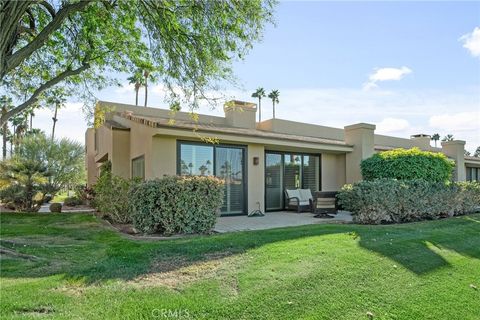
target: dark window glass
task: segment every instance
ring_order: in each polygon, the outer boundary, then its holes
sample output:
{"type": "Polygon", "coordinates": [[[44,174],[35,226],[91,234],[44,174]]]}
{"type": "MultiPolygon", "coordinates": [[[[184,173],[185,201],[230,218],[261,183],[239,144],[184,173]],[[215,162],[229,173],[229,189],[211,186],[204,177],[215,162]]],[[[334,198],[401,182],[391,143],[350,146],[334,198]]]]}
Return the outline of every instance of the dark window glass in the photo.
{"type": "Polygon", "coordinates": [[[283,208],[283,183],[282,179],[283,175],[282,156],[281,154],[273,154],[267,153],[266,156],[265,179],[266,191],[266,210],[279,210],[283,208]]]}
{"type": "Polygon", "coordinates": [[[216,147],[215,150],[216,154],[215,161],[215,172],[217,177],[224,181],[225,188],[223,205],[221,209],[222,212],[233,214],[236,213],[242,213],[245,199],[244,194],[244,183],[243,160],[243,149],[226,147],[216,147]]]}
{"type": "Polygon", "coordinates": [[[145,165],[144,156],[143,156],[133,159],[132,160],[132,178],[138,178],[145,179],[145,165]]]}
{"type": "Polygon", "coordinates": [[[313,192],[319,191],[319,182],[320,172],[319,157],[315,156],[305,155],[303,159],[303,189],[309,189],[313,192]]]}

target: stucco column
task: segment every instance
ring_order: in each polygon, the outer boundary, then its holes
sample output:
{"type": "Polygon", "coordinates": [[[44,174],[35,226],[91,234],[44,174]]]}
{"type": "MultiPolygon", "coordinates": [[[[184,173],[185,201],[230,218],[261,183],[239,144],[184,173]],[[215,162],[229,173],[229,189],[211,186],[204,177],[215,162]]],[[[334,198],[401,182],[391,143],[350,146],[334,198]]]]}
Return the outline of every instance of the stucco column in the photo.
{"type": "Polygon", "coordinates": [[[265,209],[265,170],[265,149],[263,145],[251,144],[248,147],[246,159],[247,163],[247,170],[248,174],[247,181],[248,198],[247,211],[250,213],[255,210],[260,209],[263,213],[265,209]]]}
{"type": "Polygon", "coordinates": [[[465,147],[465,141],[459,140],[454,140],[452,141],[447,141],[441,142],[442,148],[442,152],[447,156],[455,161],[455,165],[453,177],[454,181],[466,181],[466,174],[464,153],[465,147]]]}
{"type": "Polygon", "coordinates": [[[359,123],[357,124],[351,125],[344,127],[345,133],[345,142],[348,144],[353,145],[353,151],[346,154],[346,183],[353,183],[362,180],[362,176],[360,166],[361,161],[373,155],[374,151],[374,133],[376,126],[371,124],[363,123],[359,123]]]}

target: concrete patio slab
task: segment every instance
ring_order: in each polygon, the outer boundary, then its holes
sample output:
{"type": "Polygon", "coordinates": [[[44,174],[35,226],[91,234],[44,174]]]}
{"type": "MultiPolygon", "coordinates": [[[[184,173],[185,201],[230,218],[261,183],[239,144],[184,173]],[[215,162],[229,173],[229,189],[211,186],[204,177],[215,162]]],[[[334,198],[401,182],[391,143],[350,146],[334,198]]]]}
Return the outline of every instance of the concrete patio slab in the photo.
{"type": "Polygon", "coordinates": [[[340,211],[332,218],[314,218],[313,213],[298,213],[290,211],[282,211],[280,212],[268,212],[263,216],[248,217],[246,216],[226,216],[217,218],[217,220],[214,231],[221,233],[252,230],[263,230],[275,228],[327,223],[335,222],[340,223],[349,223],[352,221],[352,217],[350,213],[346,211],[340,211]]]}

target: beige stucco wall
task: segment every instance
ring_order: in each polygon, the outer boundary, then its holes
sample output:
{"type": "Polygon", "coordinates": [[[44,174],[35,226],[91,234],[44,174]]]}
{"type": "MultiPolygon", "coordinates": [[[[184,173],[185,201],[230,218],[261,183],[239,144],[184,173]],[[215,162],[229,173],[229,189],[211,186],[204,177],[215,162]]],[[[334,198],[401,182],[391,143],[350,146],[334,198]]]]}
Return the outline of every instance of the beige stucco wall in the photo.
{"type": "Polygon", "coordinates": [[[321,157],[321,191],[338,191],[345,183],[345,155],[323,153],[321,157]]]}
{"type": "Polygon", "coordinates": [[[263,145],[255,144],[249,144],[247,148],[247,154],[246,159],[247,163],[248,199],[248,214],[254,210],[258,209],[258,203],[262,211],[264,210],[265,190],[265,174],[264,170],[265,158],[265,149],[263,145]],[[254,165],[253,161],[254,157],[259,157],[259,165],[254,165]]]}
{"type": "Polygon", "coordinates": [[[362,176],[360,166],[361,161],[373,155],[374,151],[374,134],[375,126],[370,124],[361,123],[345,127],[345,142],[354,146],[354,150],[351,152],[346,154],[346,183],[353,183],[362,180],[362,176]]]}
{"type": "Polygon", "coordinates": [[[172,136],[154,136],[152,141],[151,166],[151,177],[159,178],[165,175],[176,175],[177,157],[177,149],[176,151],[177,142],[176,138],[172,136]]]}
{"type": "Polygon", "coordinates": [[[93,185],[96,181],[98,175],[97,168],[95,161],[96,152],[94,148],[95,130],[92,128],[88,128],[85,134],[85,160],[87,176],[87,185],[89,186],[93,185]]]}
{"type": "Polygon", "coordinates": [[[96,161],[97,161],[102,158],[106,155],[108,155],[109,159],[110,159],[112,151],[112,130],[109,128],[105,126],[101,126],[98,128],[94,129],[95,131],[94,135],[96,135],[97,144],[96,145],[96,155],[95,157],[96,161]]]}
{"type": "Polygon", "coordinates": [[[403,148],[408,149],[413,147],[417,147],[423,150],[428,151],[434,151],[438,152],[441,151],[441,148],[435,148],[430,145],[430,138],[426,137],[414,138],[409,139],[383,135],[375,134],[374,137],[374,142],[375,146],[389,147],[394,148],[403,148]]]}
{"type": "Polygon", "coordinates": [[[110,157],[111,162],[112,166],[112,173],[118,176],[126,178],[131,178],[130,157],[130,131],[126,130],[118,130],[112,129],[112,153],[110,157]]]}
{"type": "Polygon", "coordinates": [[[444,142],[441,143],[444,154],[455,161],[454,176],[454,180],[459,181],[465,181],[466,179],[465,158],[464,153],[465,141],[457,140],[452,141],[444,142]]]}
{"type": "Polygon", "coordinates": [[[296,135],[316,137],[330,139],[339,140],[344,141],[344,132],[342,129],[317,125],[302,123],[300,126],[298,122],[280,119],[269,119],[257,124],[257,128],[260,130],[269,131],[280,133],[292,134],[296,135]]]}
{"type": "Polygon", "coordinates": [[[131,165],[131,160],[140,156],[144,156],[145,164],[145,179],[153,178],[152,159],[152,138],[154,131],[149,127],[136,123],[124,123],[130,127],[130,157],[129,155],[130,167],[131,165]]]}

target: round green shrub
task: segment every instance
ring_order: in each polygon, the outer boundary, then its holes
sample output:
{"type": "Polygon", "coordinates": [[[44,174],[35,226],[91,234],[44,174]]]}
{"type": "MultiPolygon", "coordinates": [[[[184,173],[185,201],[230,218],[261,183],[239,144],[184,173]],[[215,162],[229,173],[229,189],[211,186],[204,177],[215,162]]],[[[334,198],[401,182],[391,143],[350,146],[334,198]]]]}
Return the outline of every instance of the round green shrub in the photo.
{"type": "Polygon", "coordinates": [[[130,205],[130,211],[134,226],[138,230],[144,233],[162,233],[166,235],[196,233],[205,233],[211,231],[215,224],[217,215],[222,204],[224,191],[223,182],[215,177],[208,177],[198,176],[188,177],[168,176],[163,178],[144,182],[136,185],[129,191],[130,205]]]}
{"type": "Polygon", "coordinates": [[[451,181],[454,166],[454,162],[448,159],[444,154],[425,151],[415,148],[410,149],[396,149],[377,153],[361,162],[361,168],[363,179],[365,180],[384,179],[413,180],[420,179],[428,181],[443,182],[451,181]]]}
{"type": "Polygon", "coordinates": [[[73,207],[78,205],[82,205],[83,203],[84,202],[80,199],[76,197],[69,197],[65,198],[63,205],[64,204],[65,206],[69,206],[73,207]]]}
{"type": "Polygon", "coordinates": [[[62,210],[62,204],[60,203],[53,203],[49,205],[50,212],[56,213],[60,213],[62,210]]]}

